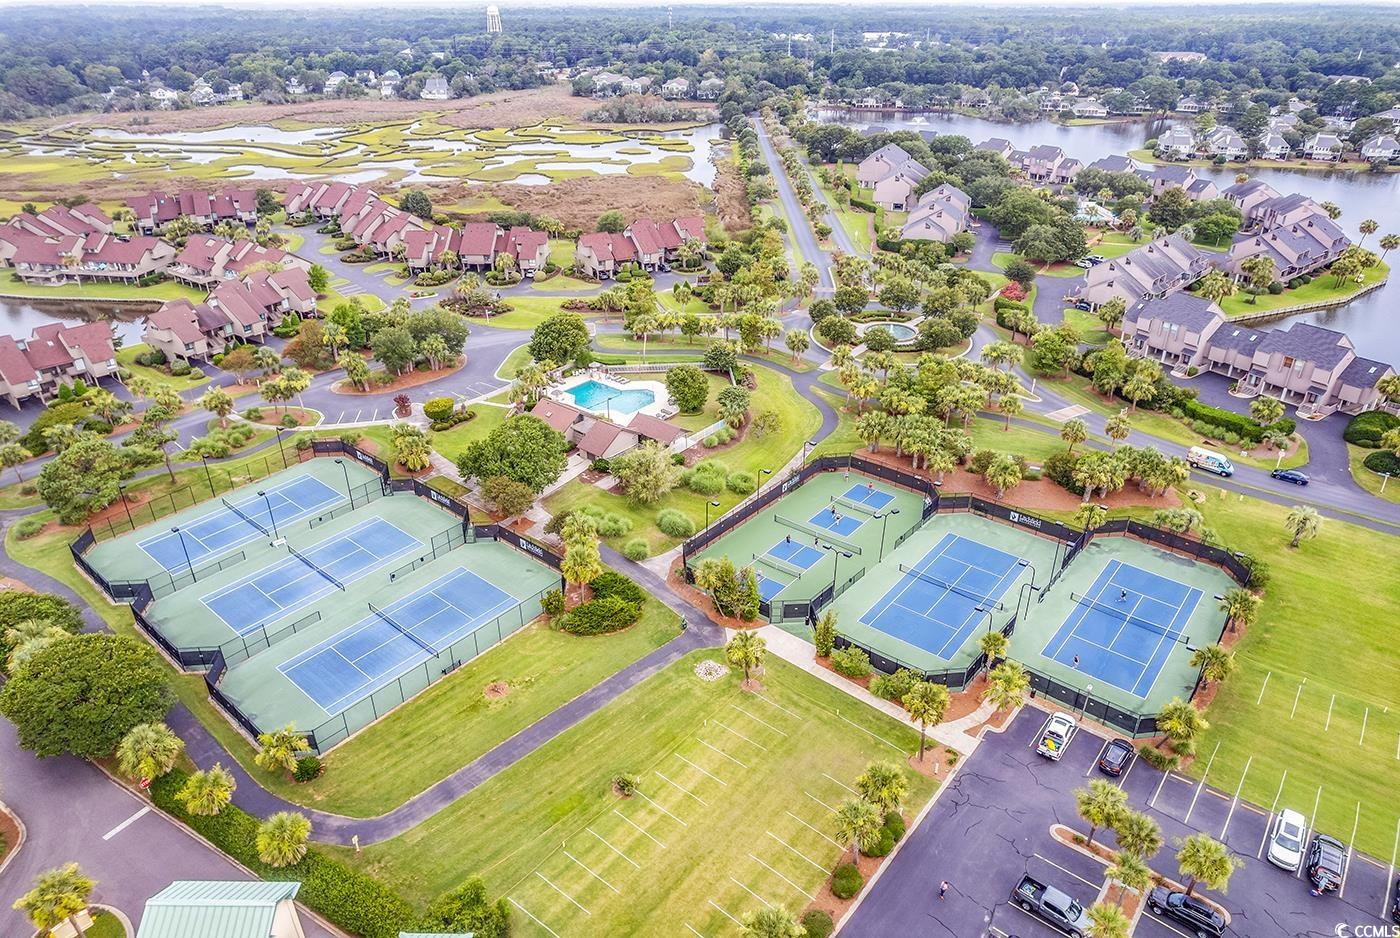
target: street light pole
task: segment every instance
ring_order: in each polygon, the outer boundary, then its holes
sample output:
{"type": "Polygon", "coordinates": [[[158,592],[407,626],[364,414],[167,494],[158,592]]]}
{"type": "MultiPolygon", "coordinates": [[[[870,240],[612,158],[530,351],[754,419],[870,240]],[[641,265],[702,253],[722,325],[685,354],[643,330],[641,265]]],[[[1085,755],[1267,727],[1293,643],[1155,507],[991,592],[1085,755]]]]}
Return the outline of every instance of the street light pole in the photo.
{"type": "Polygon", "coordinates": [[[268,507],[269,513],[269,517],[273,530],[274,541],[280,540],[276,524],[275,515],[269,497],[265,491],[259,490],[256,494],[264,499],[268,507]]]}
{"type": "Polygon", "coordinates": [[[172,533],[176,533],[184,554],[190,574],[194,577],[194,570],[187,546],[184,540],[181,530],[177,525],[171,528],[172,533]]]}
{"type": "Polygon", "coordinates": [[[135,527],[128,502],[124,483],[118,482],[118,486],[121,500],[129,523],[133,529],[135,527]]]}

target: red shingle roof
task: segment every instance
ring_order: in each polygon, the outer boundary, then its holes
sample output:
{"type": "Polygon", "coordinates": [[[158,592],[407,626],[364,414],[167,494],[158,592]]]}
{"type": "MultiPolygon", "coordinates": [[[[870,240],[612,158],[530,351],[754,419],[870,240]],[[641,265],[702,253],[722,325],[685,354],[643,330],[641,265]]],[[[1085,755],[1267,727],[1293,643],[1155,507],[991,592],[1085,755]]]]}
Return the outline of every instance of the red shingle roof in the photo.
{"type": "Polygon", "coordinates": [[[542,397],[530,411],[531,415],[543,421],[556,431],[562,433],[581,417],[587,416],[586,412],[571,405],[542,397]]]}

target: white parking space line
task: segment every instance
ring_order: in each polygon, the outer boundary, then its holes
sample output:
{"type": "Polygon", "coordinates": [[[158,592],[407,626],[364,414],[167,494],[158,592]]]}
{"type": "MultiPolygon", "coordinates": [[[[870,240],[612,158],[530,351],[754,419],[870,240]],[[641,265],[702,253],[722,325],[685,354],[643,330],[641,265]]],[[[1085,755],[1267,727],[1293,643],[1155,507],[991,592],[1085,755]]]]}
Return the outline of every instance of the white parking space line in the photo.
{"type": "Polygon", "coordinates": [[[755,861],[803,895],[814,901],[816,897],[811,893],[788,878],[783,874],[766,863],[755,855],[751,853],[748,855],[755,861]]]}
{"type": "Polygon", "coordinates": [[[727,787],[727,783],[677,752],[677,757],[688,765],[700,772],[707,777],[715,781],[722,786],[727,787]]]}
{"type": "Polygon", "coordinates": [[[1034,857],[1054,867],[1067,875],[1072,877],[1089,886],[1097,888],[1100,884],[1087,879],[1035,852],[1034,857]]]}
{"type": "Polygon", "coordinates": [[[731,756],[722,750],[716,747],[704,740],[697,738],[700,743],[726,759],[745,769],[749,768],[745,763],[731,756]]]}
{"type": "Polygon", "coordinates": [[[663,849],[667,849],[666,845],[659,840],[616,809],[614,809],[614,813],[625,822],[634,828],[663,849]]]}
{"type": "Polygon", "coordinates": [[[1285,769],[1281,778],[1277,792],[1266,817],[1265,831],[1255,858],[1261,859],[1269,838],[1275,814],[1287,776],[1287,770],[1285,769]]]}
{"type": "Polygon", "coordinates": [[[764,752],[769,750],[765,747],[740,733],[721,721],[715,720],[718,725],[735,736],[749,743],[764,752]]]}
{"type": "Polygon", "coordinates": [[[688,923],[685,923],[685,926],[692,934],[697,936],[697,938],[706,938],[701,933],[688,923]]]}
{"type": "Polygon", "coordinates": [[[795,820],[800,824],[815,833],[834,846],[844,849],[844,845],[835,840],[817,828],[808,823],[801,818],[789,811],[784,811],[787,815],[795,820]]]}
{"type": "MultiPolygon", "coordinates": [[[[1305,834],[1305,843],[1307,834],[1310,834],[1316,830],[1316,816],[1320,802],[1320,797],[1322,786],[1319,785],[1315,796],[1315,800],[1313,808],[1309,818],[1308,830],[1305,834]]],[[[1295,875],[1295,878],[1301,879],[1304,864],[1300,863],[1299,868],[1295,875]]]]}
{"type": "Polygon", "coordinates": [[[1290,719],[1292,719],[1295,715],[1302,689],[1306,683],[1306,676],[1299,685],[1298,687],[1290,714],[1290,719]]]}
{"type": "Polygon", "coordinates": [[[743,927],[741,922],[711,899],[707,901],[710,905],[722,913],[727,918],[736,924],[743,927]]]}
{"type": "Polygon", "coordinates": [[[1027,745],[1027,749],[1033,749],[1037,746],[1039,741],[1042,737],[1045,729],[1048,725],[1051,717],[1048,714],[1045,720],[1027,745]]]}
{"type": "Polygon", "coordinates": [[[808,857],[803,853],[770,831],[765,833],[771,838],[781,844],[791,852],[824,874],[828,872],[827,868],[808,857]]]}
{"type": "Polygon", "coordinates": [[[658,770],[654,770],[656,775],[664,781],[676,788],[699,803],[703,806],[708,807],[708,803],[678,783],[670,779],[658,770]]]}
{"type": "Polygon", "coordinates": [[[1330,698],[1328,710],[1324,726],[1324,731],[1328,731],[1330,728],[1330,723],[1334,708],[1336,695],[1333,693],[1330,698]]]}
{"type": "Polygon", "coordinates": [[[814,801],[832,813],[836,813],[837,809],[808,792],[804,791],[805,794],[814,801]]]}
{"type": "Polygon", "coordinates": [[[1240,795],[1252,761],[1252,753],[1248,758],[1242,774],[1228,814],[1221,831],[1220,840],[1224,841],[1232,818],[1240,799],[1240,795]]]}
{"type": "Polygon", "coordinates": [[[1272,673],[1270,670],[1266,675],[1261,687],[1258,697],[1256,701],[1256,705],[1260,705],[1272,673]]]}
{"type": "Polygon", "coordinates": [[[1085,772],[1083,773],[1084,777],[1088,777],[1103,755],[1110,741],[1105,739],[1096,755],[1086,768],[1085,772]]]}
{"type": "Polygon", "coordinates": [[[592,835],[621,858],[630,864],[636,869],[640,871],[642,867],[621,850],[614,846],[590,827],[584,829],[592,835]]]}
{"type": "MultiPolygon", "coordinates": [[[[1396,831],[1392,851],[1392,855],[1386,880],[1387,884],[1395,882],[1396,862],[1400,855],[1400,817],[1397,817],[1396,831]]],[[[1382,907],[1380,916],[1383,920],[1388,913],[1390,895],[1388,890],[1384,890],[1382,896],[1382,907]]]]}
{"type": "Polygon", "coordinates": [[[1207,763],[1187,811],[1183,822],[1189,824],[1189,819],[1193,810],[1209,776],[1212,764],[1220,745],[1218,741],[1207,763]]]}
{"type": "Polygon", "coordinates": [[[1364,746],[1364,739],[1369,716],[1369,707],[1366,708],[1363,714],[1363,722],[1360,733],[1359,745],[1364,746]]]}
{"type": "Polygon", "coordinates": [[[777,703],[767,696],[761,693],[755,695],[756,698],[765,702],[798,720],[804,719],[800,715],[777,703]]]}
{"type": "Polygon", "coordinates": [[[108,841],[120,833],[132,824],[151,811],[151,807],[148,805],[141,808],[102,836],[102,840],[108,841]]]}
{"type": "Polygon", "coordinates": [[[785,738],[789,735],[786,732],[781,730],[764,720],[751,713],[747,710],[732,703],[731,708],[743,714],[776,733],[785,738]]]}
{"type": "Polygon", "coordinates": [[[1150,807],[1154,808],[1158,797],[1167,779],[1171,774],[1168,772],[1163,772],[1162,776],[1152,797],[1148,803],[1150,807]]]}
{"type": "Polygon", "coordinates": [[[838,711],[833,711],[837,717],[853,727],[880,741],[885,743],[893,748],[898,752],[905,753],[905,749],[868,729],[846,718],[838,711]]]}
{"type": "Polygon", "coordinates": [[[773,905],[761,896],[756,893],[735,877],[730,874],[729,879],[750,895],[759,900],[765,907],[772,909],[773,905]]]}
{"type": "Polygon", "coordinates": [[[606,886],[616,894],[621,895],[621,891],[614,886],[600,875],[594,871],[581,861],[566,850],[563,850],[564,855],[584,870],[591,876],[606,886]]]}
{"type": "Polygon", "coordinates": [[[857,795],[861,794],[856,790],[846,785],[823,771],[822,776],[833,782],[853,795],[857,795]]]}
{"type": "Polygon", "coordinates": [[[1127,779],[1132,769],[1139,760],[1138,750],[1134,749],[1127,766],[1124,770],[1118,784],[1120,788],[1125,788],[1127,779]]]}
{"type": "Polygon", "coordinates": [[[535,875],[547,885],[587,915],[591,916],[591,912],[574,899],[569,894],[553,883],[541,873],[537,871],[535,875]]]}
{"type": "Polygon", "coordinates": [[[1338,899],[1343,898],[1348,878],[1353,866],[1352,862],[1356,832],[1359,825],[1360,802],[1358,801],[1355,808],[1353,829],[1347,843],[1345,867],[1338,890],[1338,899]]]}
{"type": "Polygon", "coordinates": [[[527,909],[513,897],[508,897],[510,902],[518,908],[533,921],[548,932],[555,938],[561,937],[551,928],[527,909]]]}
{"type": "Polygon", "coordinates": [[[669,817],[684,827],[689,827],[688,823],[673,814],[643,792],[638,787],[635,792],[650,804],[669,817]]]}

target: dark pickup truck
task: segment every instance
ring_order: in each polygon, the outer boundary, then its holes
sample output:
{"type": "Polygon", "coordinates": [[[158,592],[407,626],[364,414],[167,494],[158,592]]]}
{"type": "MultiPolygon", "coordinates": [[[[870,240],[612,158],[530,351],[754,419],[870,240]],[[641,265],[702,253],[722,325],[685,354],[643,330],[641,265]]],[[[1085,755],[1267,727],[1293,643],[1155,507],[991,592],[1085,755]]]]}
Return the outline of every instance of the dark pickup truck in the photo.
{"type": "Polygon", "coordinates": [[[1086,938],[1090,933],[1090,922],[1082,905],[1066,893],[1042,883],[1027,875],[1022,878],[1011,894],[1011,901],[1023,910],[1040,918],[1060,930],[1076,938],[1086,938]]]}

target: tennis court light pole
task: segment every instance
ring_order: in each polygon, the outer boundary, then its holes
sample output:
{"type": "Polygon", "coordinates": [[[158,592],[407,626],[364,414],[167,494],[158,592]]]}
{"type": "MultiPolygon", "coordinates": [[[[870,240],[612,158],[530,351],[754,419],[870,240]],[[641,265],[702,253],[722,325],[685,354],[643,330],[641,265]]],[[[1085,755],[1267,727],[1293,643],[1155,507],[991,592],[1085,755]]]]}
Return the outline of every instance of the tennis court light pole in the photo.
{"type": "Polygon", "coordinates": [[[172,526],[171,531],[176,534],[181,546],[192,578],[195,574],[191,559],[180,528],[177,526],[172,526]]]}
{"type": "Polygon", "coordinates": [[[118,487],[121,501],[130,525],[134,529],[134,524],[126,494],[125,484],[122,482],[118,482],[118,487]]]}
{"type": "Polygon", "coordinates": [[[705,522],[704,529],[708,528],[710,521],[710,507],[720,507],[720,502],[716,501],[707,501],[705,508],[705,522]]]}
{"type": "Polygon", "coordinates": [[[346,484],[347,492],[347,497],[350,497],[353,503],[353,498],[351,495],[351,485],[348,476],[348,470],[342,458],[335,458],[334,462],[342,468],[346,484]]]}
{"type": "Polygon", "coordinates": [[[839,565],[839,560],[843,556],[849,559],[853,557],[852,553],[838,548],[830,544],[822,544],[823,549],[834,553],[835,557],[833,569],[833,575],[832,586],[834,599],[838,577],[839,565]]]}
{"type": "Polygon", "coordinates": [[[885,547],[885,534],[888,521],[890,515],[898,514],[901,509],[895,508],[891,508],[887,512],[881,513],[877,512],[874,516],[882,519],[882,529],[879,558],[877,562],[883,561],[883,555],[885,547]]]}
{"type": "Polygon", "coordinates": [[[283,430],[279,427],[275,427],[276,437],[279,452],[285,469],[288,465],[285,453],[282,446],[282,436],[283,430]]]}
{"type": "Polygon", "coordinates": [[[259,490],[257,493],[258,496],[262,497],[267,504],[269,512],[269,517],[273,530],[274,541],[280,539],[276,524],[275,517],[269,497],[265,491],[259,490]]]}
{"type": "Polygon", "coordinates": [[[755,494],[761,493],[761,488],[763,481],[763,476],[771,476],[773,472],[772,468],[759,469],[758,481],[755,494]]]}
{"type": "Polygon", "coordinates": [[[216,494],[212,480],[212,475],[209,468],[207,454],[201,453],[200,455],[206,475],[206,479],[211,490],[211,498],[216,494]]]}

